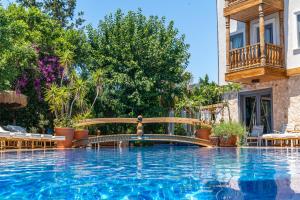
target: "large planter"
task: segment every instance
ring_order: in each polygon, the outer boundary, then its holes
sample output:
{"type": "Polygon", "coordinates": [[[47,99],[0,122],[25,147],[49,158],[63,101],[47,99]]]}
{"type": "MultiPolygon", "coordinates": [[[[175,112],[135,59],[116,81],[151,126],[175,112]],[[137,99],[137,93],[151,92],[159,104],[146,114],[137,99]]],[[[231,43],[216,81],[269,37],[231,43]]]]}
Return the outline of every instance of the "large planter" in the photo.
{"type": "Polygon", "coordinates": [[[58,136],[65,136],[65,141],[57,141],[57,147],[60,148],[71,148],[73,144],[74,135],[74,131],[76,131],[72,128],[55,128],[55,135],[58,136]]]}
{"type": "Polygon", "coordinates": [[[74,140],[76,140],[76,145],[74,146],[79,147],[84,147],[88,145],[88,135],[89,131],[87,130],[81,129],[79,130],[75,130],[74,136],[74,140]]]}
{"type": "Polygon", "coordinates": [[[212,136],[211,134],[210,139],[210,141],[213,147],[214,146],[219,146],[220,144],[220,140],[218,136],[212,136]]]}
{"type": "Polygon", "coordinates": [[[220,147],[234,147],[238,146],[236,145],[237,141],[237,137],[236,136],[232,136],[226,137],[222,136],[224,137],[220,137],[220,147]]]}
{"type": "Polygon", "coordinates": [[[196,132],[196,137],[200,139],[206,140],[210,140],[211,131],[212,130],[207,128],[205,129],[198,129],[196,132]]]}
{"type": "Polygon", "coordinates": [[[81,129],[79,130],[75,130],[74,136],[74,140],[79,140],[88,139],[88,135],[89,131],[87,130],[81,129]]]}

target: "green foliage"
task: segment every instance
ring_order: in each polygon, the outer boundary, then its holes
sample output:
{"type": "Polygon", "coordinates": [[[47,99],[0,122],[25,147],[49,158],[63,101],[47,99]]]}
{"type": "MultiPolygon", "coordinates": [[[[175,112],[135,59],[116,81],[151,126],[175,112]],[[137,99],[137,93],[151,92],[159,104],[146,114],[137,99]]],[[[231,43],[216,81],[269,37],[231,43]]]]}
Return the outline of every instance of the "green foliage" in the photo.
{"type": "MultiPolygon", "coordinates": [[[[91,75],[91,78],[86,80],[80,78],[78,74],[73,70],[68,76],[67,84],[58,86],[57,84],[53,84],[50,88],[46,90],[45,101],[49,104],[50,110],[54,113],[55,117],[54,124],[57,127],[72,127],[74,122],[75,123],[83,119],[90,118],[92,112],[93,104],[90,106],[87,101],[87,97],[89,86],[94,86],[95,88],[99,88],[100,82],[102,79],[103,74],[98,71],[91,75]]],[[[95,98],[93,102],[95,102],[99,95],[99,93],[95,93],[95,98]]]]}
{"type": "Polygon", "coordinates": [[[201,123],[201,124],[196,126],[196,129],[210,129],[208,130],[212,129],[212,125],[205,123],[201,123]]]}
{"type": "Polygon", "coordinates": [[[29,130],[30,133],[38,133],[38,128],[35,127],[31,127],[29,130]]]}
{"type": "MultiPolygon", "coordinates": [[[[86,66],[89,60],[89,52],[90,48],[85,34],[83,30],[69,29],[62,28],[60,23],[41,11],[38,6],[28,6],[29,9],[13,4],[5,9],[0,6],[0,85],[0,90],[14,90],[16,87],[17,79],[26,74],[28,81],[27,85],[20,91],[29,97],[29,103],[27,107],[21,110],[16,111],[17,120],[18,124],[28,127],[34,126],[38,128],[39,114],[43,114],[51,121],[52,115],[48,113],[48,104],[43,100],[43,96],[40,98],[35,88],[34,80],[40,80],[42,90],[48,87],[43,79],[38,65],[39,61],[46,56],[53,57],[59,57],[60,63],[69,71],[75,69],[84,73],[87,71],[86,66]]],[[[1,120],[4,123],[11,123],[12,115],[4,115],[7,111],[1,108],[0,111],[1,120]]],[[[28,1],[29,4],[35,1],[28,1]]],[[[59,81],[61,77],[56,77],[59,81]]]]}
{"type": "Polygon", "coordinates": [[[239,136],[239,137],[243,136],[246,132],[245,127],[239,123],[237,122],[222,122],[224,123],[216,124],[213,128],[213,135],[216,136],[228,137],[233,136],[239,136]]]}
{"type": "Polygon", "coordinates": [[[104,116],[128,116],[135,117],[140,114],[144,116],[160,116],[166,114],[169,109],[174,106],[174,101],[176,97],[181,97],[186,87],[190,77],[185,70],[188,62],[189,54],[187,50],[189,46],[184,42],[184,36],[179,34],[173,22],[166,24],[165,19],[152,16],[148,18],[143,15],[141,11],[135,12],[130,11],[126,15],[119,10],[116,13],[106,16],[104,20],[100,22],[97,29],[88,26],[88,36],[90,44],[92,48],[92,63],[90,67],[91,72],[101,68],[106,75],[104,82],[105,86],[101,98],[101,105],[97,104],[95,108],[96,113],[103,113],[104,116]]]}
{"type": "Polygon", "coordinates": [[[174,134],[176,135],[180,135],[185,136],[187,135],[187,131],[184,129],[183,125],[179,124],[175,124],[174,134]]]}
{"type": "Polygon", "coordinates": [[[30,74],[36,75],[36,71],[31,71],[36,69],[39,57],[46,55],[53,55],[57,52],[65,51],[66,48],[75,49],[75,43],[74,45],[69,42],[67,31],[61,28],[58,23],[34,7],[28,9],[12,4],[6,9],[0,7],[0,55],[1,53],[0,62],[0,90],[13,89],[15,81],[21,74],[22,72],[30,70],[30,74]]]}
{"type": "Polygon", "coordinates": [[[73,23],[72,20],[73,20],[75,16],[74,12],[76,7],[76,0],[41,0],[43,1],[35,0],[19,0],[15,1],[17,2],[21,5],[27,8],[30,8],[35,7],[41,10],[46,14],[50,16],[54,19],[58,21],[62,27],[68,27],[79,26],[83,24],[84,20],[82,19],[83,13],[84,12],[79,12],[78,14],[78,18],[73,23]]]}
{"type": "Polygon", "coordinates": [[[209,80],[208,74],[204,76],[206,77],[199,79],[199,83],[193,86],[190,90],[186,92],[184,97],[180,99],[181,100],[176,103],[176,109],[177,111],[181,111],[182,109],[186,109],[191,111],[195,111],[199,110],[202,106],[212,105],[213,104],[224,103],[224,94],[232,92],[239,91],[240,89],[240,85],[238,84],[233,83],[226,85],[220,86],[214,82],[209,80]]]}

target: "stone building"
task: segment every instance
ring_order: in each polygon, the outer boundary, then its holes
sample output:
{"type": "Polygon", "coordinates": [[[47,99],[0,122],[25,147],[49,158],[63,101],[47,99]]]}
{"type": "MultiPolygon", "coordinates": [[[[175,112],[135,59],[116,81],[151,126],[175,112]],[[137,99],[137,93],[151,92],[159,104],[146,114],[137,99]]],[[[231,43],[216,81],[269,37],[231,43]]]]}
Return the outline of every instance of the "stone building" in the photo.
{"type": "Polygon", "coordinates": [[[250,129],[255,125],[263,125],[265,134],[279,129],[284,124],[291,124],[295,125],[300,124],[300,0],[217,0],[218,22],[219,83],[221,85],[230,82],[241,83],[242,89],[238,94],[230,94],[225,97],[229,99],[230,113],[234,120],[242,122],[250,129]]]}

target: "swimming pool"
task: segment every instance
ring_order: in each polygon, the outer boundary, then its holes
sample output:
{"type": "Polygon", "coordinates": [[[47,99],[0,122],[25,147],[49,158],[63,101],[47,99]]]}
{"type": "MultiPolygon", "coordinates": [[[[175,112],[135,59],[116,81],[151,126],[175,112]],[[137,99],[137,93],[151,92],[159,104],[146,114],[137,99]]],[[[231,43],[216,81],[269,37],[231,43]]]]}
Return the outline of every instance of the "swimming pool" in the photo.
{"type": "Polygon", "coordinates": [[[86,150],[82,149],[59,151],[46,151],[12,152],[1,153],[0,170],[0,199],[53,199],[57,200],[64,199],[154,199],[235,199],[261,199],[265,200],[272,199],[300,199],[300,150],[296,149],[291,150],[281,149],[211,149],[188,146],[155,146],[153,147],[122,149],[110,149],[106,148],[86,150]]]}

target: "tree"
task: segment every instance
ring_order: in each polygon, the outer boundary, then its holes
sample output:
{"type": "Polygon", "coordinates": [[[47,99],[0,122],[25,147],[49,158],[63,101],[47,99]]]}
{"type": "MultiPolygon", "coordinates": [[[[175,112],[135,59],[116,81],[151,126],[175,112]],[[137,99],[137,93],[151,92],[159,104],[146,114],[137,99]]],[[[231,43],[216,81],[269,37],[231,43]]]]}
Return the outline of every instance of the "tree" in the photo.
{"type": "Polygon", "coordinates": [[[62,27],[64,27],[81,26],[82,25],[84,21],[82,17],[84,13],[82,11],[78,13],[78,18],[74,21],[75,14],[74,14],[76,6],[76,0],[25,0],[17,0],[18,3],[23,6],[28,8],[31,7],[35,7],[41,10],[45,13],[52,17],[53,19],[58,20],[62,27]]]}
{"type": "MultiPolygon", "coordinates": [[[[28,96],[30,100],[27,107],[17,113],[17,119],[21,125],[29,127],[36,126],[38,122],[37,117],[40,113],[51,119],[48,113],[48,104],[43,100],[44,96],[43,90],[53,84],[59,84],[62,80],[64,69],[70,70],[85,68],[89,53],[88,52],[89,46],[85,34],[83,30],[68,29],[62,28],[58,22],[42,12],[36,7],[25,8],[15,4],[11,5],[5,9],[0,6],[0,90],[16,90],[23,93],[28,96]]],[[[6,110],[0,112],[0,118],[4,121],[8,120],[10,116],[5,115],[6,110]]]]}
{"type": "MultiPolygon", "coordinates": [[[[184,109],[188,111],[192,114],[196,112],[200,112],[201,111],[201,107],[211,105],[222,103],[223,105],[223,109],[221,110],[227,109],[229,120],[230,121],[231,121],[231,117],[228,99],[226,96],[234,92],[238,92],[242,86],[238,85],[240,84],[232,83],[225,85],[220,86],[213,81],[210,81],[208,75],[205,75],[204,78],[200,78],[198,84],[193,85],[192,89],[187,91],[184,96],[184,98],[181,98],[176,104],[176,110],[180,112],[184,109]]],[[[212,115],[212,119],[214,119],[214,116],[212,115]]]]}
{"type": "Polygon", "coordinates": [[[145,116],[157,116],[166,115],[169,110],[175,103],[171,100],[177,97],[181,97],[187,86],[190,77],[185,70],[188,63],[189,54],[188,51],[189,45],[186,44],[184,35],[180,35],[178,30],[174,26],[174,21],[166,23],[166,19],[155,16],[145,17],[140,10],[136,12],[129,11],[126,15],[120,10],[105,17],[104,21],[100,21],[98,28],[88,27],[88,37],[92,50],[92,61],[89,67],[91,71],[101,68],[106,75],[104,82],[105,87],[101,97],[102,105],[95,107],[97,113],[101,112],[106,116],[135,116],[142,114],[145,116]]]}

